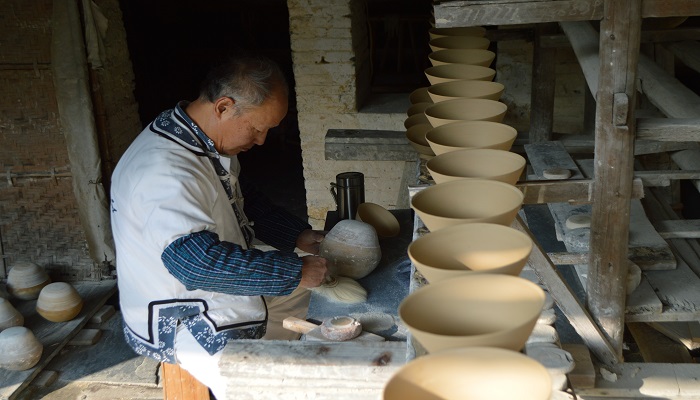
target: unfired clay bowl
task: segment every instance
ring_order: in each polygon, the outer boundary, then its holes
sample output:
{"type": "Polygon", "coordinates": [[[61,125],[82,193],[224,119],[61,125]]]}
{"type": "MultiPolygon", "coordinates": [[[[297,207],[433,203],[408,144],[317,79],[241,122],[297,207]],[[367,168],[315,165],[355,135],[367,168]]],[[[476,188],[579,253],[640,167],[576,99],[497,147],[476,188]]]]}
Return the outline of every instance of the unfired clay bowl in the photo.
{"type": "Polygon", "coordinates": [[[480,99],[499,100],[505,89],[504,85],[500,83],[491,81],[465,80],[459,80],[457,81],[443,82],[429,87],[428,92],[433,102],[434,103],[461,98],[473,98],[480,99]]]}
{"type": "Polygon", "coordinates": [[[376,231],[370,224],[355,220],[341,220],[329,231],[320,245],[319,255],[327,259],[331,276],[343,276],[355,279],[361,279],[373,271],[381,260],[381,250],[376,231]]]}
{"type": "Polygon", "coordinates": [[[424,112],[426,108],[433,104],[432,100],[429,102],[424,102],[416,103],[410,106],[407,110],[407,116],[409,117],[416,114],[424,112]]]}
{"type": "Polygon", "coordinates": [[[437,155],[457,150],[473,148],[484,148],[491,149],[510,150],[517,137],[517,130],[510,126],[499,122],[487,121],[461,121],[442,125],[429,131],[426,135],[426,140],[433,151],[437,155]]]}
{"type": "Polygon", "coordinates": [[[486,28],[479,26],[474,26],[470,27],[449,27],[441,28],[433,27],[429,29],[429,38],[432,40],[440,37],[453,36],[463,36],[484,37],[486,33],[486,28]]]}
{"type": "Polygon", "coordinates": [[[399,316],[414,338],[430,353],[463,347],[481,346],[496,347],[518,351],[523,348],[535,325],[544,305],[545,293],[538,285],[520,277],[500,274],[472,274],[438,281],[422,287],[407,296],[399,305],[399,316]]]}
{"type": "Polygon", "coordinates": [[[402,366],[389,380],[385,386],[383,393],[383,400],[429,400],[550,400],[552,385],[550,374],[544,366],[532,358],[516,351],[490,347],[469,347],[434,353],[419,357],[402,366]]]}
{"type": "Polygon", "coordinates": [[[48,285],[42,289],[36,303],[36,310],[41,316],[50,321],[55,322],[63,322],[68,321],[76,317],[82,309],[83,305],[83,301],[76,289],[68,283],[64,282],[55,282],[48,285]]]}
{"type": "Polygon", "coordinates": [[[479,49],[447,49],[445,50],[440,50],[430,53],[428,56],[432,66],[444,65],[445,64],[457,64],[476,65],[485,67],[489,67],[495,58],[495,53],[489,50],[479,49]]]}
{"type": "Polygon", "coordinates": [[[488,223],[467,223],[444,228],[434,232],[429,232],[410,243],[407,251],[409,257],[418,271],[431,283],[463,275],[488,273],[518,276],[527,262],[533,246],[532,241],[528,235],[508,226],[488,223]]]}
{"type": "Polygon", "coordinates": [[[502,182],[480,179],[461,179],[430,186],[416,193],[411,200],[411,205],[429,231],[435,231],[450,226],[465,223],[481,222],[494,223],[508,226],[512,223],[521,207],[524,197],[523,193],[515,186],[502,182]]]}
{"type": "Polygon", "coordinates": [[[429,95],[428,94],[428,87],[423,87],[416,89],[410,93],[409,98],[410,103],[413,104],[424,102],[430,102],[432,101],[429,95]]]}
{"type": "Polygon", "coordinates": [[[446,82],[458,80],[475,80],[492,81],[495,76],[496,72],[494,69],[487,67],[477,65],[455,64],[446,64],[427,68],[423,71],[431,85],[446,82]]]}
{"type": "Polygon", "coordinates": [[[429,46],[432,52],[447,49],[487,49],[490,44],[490,40],[484,37],[466,36],[445,36],[429,40],[429,46]]]}
{"type": "Polygon", "coordinates": [[[422,124],[429,124],[429,122],[427,118],[424,113],[418,113],[408,117],[404,122],[404,125],[406,129],[408,129],[415,125],[422,124]]]}
{"type": "Polygon", "coordinates": [[[524,157],[516,153],[504,150],[488,149],[464,149],[446,153],[433,157],[426,163],[426,167],[434,181],[438,184],[454,180],[463,179],[479,178],[504,182],[513,185],[517,183],[526,165],[526,161],[524,157]]]}
{"type": "Polygon", "coordinates": [[[22,326],[24,322],[24,318],[22,314],[7,300],[3,298],[0,298],[0,331],[15,326],[22,326]]]}
{"type": "Polygon", "coordinates": [[[407,129],[406,134],[407,139],[411,145],[419,154],[431,157],[435,155],[428,143],[426,139],[427,132],[432,129],[432,125],[425,123],[417,124],[412,126],[407,129]]]}
{"type": "Polygon", "coordinates": [[[357,209],[356,219],[359,221],[365,222],[374,227],[379,237],[392,237],[397,236],[400,232],[400,225],[396,217],[387,209],[377,204],[369,202],[365,202],[360,204],[357,209]]]}
{"type": "Polygon", "coordinates": [[[25,327],[21,326],[16,326],[5,329],[0,334],[0,367],[10,370],[21,371],[29,369],[33,367],[39,362],[43,350],[43,346],[31,331],[25,327]]]}
{"type": "Polygon", "coordinates": [[[434,127],[438,127],[453,122],[457,122],[466,120],[475,121],[486,121],[501,122],[504,118],[507,111],[507,105],[499,101],[482,99],[470,99],[464,98],[444,101],[434,104],[425,110],[425,114],[430,124],[434,127]]]}
{"type": "Polygon", "coordinates": [[[17,262],[11,268],[8,273],[7,282],[7,288],[9,293],[16,298],[23,300],[31,300],[36,299],[44,286],[48,285],[51,281],[48,275],[44,269],[36,264],[29,262],[17,262]]]}

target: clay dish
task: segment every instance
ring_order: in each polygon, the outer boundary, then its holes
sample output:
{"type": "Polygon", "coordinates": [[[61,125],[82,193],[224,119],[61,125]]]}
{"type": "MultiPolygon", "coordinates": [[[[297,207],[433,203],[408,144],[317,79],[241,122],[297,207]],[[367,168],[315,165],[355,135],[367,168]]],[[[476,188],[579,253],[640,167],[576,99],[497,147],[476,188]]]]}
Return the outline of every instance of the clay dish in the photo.
{"type": "Polygon", "coordinates": [[[22,326],[24,322],[24,318],[22,314],[7,300],[3,298],[0,298],[0,331],[15,326],[22,326]]]}
{"type": "Polygon", "coordinates": [[[416,89],[410,93],[409,98],[410,103],[413,104],[424,102],[433,102],[428,94],[428,87],[422,87],[417,89],[416,89]]]}
{"type": "Polygon", "coordinates": [[[484,37],[466,36],[446,36],[429,40],[429,46],[432,52],[447,49],[487,49],[490,44],[490,40],[484,37]]]}
{"type": "Polygon", "coordinates": [[[518,276],[526,264],[533,247],[532,240],[528,235],[508,226],[488,223],[469,223],[447,227],[434,232],[429,232],[410,243],[407,252],[416,269],[431,283],[459,276],[488,273],[518,276]]]}
{"type": "Polygon", "coordinates": [[[504,85],[500,83],[491,81],[465,80],[445,82],[430,86],[428,91],[434,103],[461,98],[470,98],[496,100],[500,99],[505,89],[504,85]]]}
{"type": "Polygon", "coordinates": [[[415,125],[420,124],[429,124],[429,122],[427,118],[424,113],[419,113],[412,115],[407,118],[404,123],[405,128],[408,129],[415,125]]]}
{"type": "Polygon", "coordinates": [[[482,99],[468,99],[464,98],[460,99],[449,100],[434,104],[425,110],[425,114],[428,119],[430,124],[434,127],[438,127],[447,123],[467,120],[474,121],[486,121],[501,122],[505,116],[507,109],[507,105],[499,101],[482,99]]]}
{"type": "Polygon", "coordinates": [[[356,219],[360,221],[368,223],[374,227],[379,237],[393,237],[398,235],[400,231],[400,224],[394,215],[389,211],[383,207],[374,203],[366,202],[360,204],[357,209],[356,219]]]}
{"type": "Polygon", "coordinates": [[[458,179],[473,178],[479,178],[504,182],[514,186],[521,176],[526,164],[525,158],[516,153],[504,150],[488,149],[463,149],[435,156],[426,163],[426,167],[434,181],[438,184],[458,179]]]}
{"type": "Polygon", "coordinates": [[[455,36],[465,36],[480,37],[484,37],[486,33],[486,28],[479,26],[473,26],[471,27],[451,27],[439,28],[433,27],[429,29],[429,36],[430,40],[442,37],[455,36]]]}
{"type": "Polygon", "coordinates": [[[16,326],[5,329],[0,334],[0,367],[10,370],[21,371],[29,369],[33,367],[39,362],[43,350],[43,346],[31,331],[25,327],[21,326],[16,326]]]}
{"type": "Polygon", "coordinates": [[[440,127],[432,129],[426,134],[426,140],[433,151],[437,155],[462,149],[475,148],[481,148],[505,150],[510,150],[517,137],[518,133],[516,129],[508,125],[502,123],[489,121],[462,121],[441,125],[440,127]]]}
{"type": "Polygon", "coordinates": [[[36,310],[41,316],[50,321],[55,322],[63,322],[68,321],[76,317],[80,312],[83,305],[83,301],[76,289],[68,283],[62,282],[56,282],[48,285],[42,289],[38,298],[36,305],[36,310]]]}
{"type": "Polygon", "coordinates": [[[518,351],[523,348],[535,325],[544,305],[545,293],[537,284],[523,278],[500,274],[475,274],[455,277],[435,282],[420,288],[407,296],[399,305],[399,316],[414,338],[430,353],[463,347],[483,346],[503,348],[518,351]]]}
{"type": "Polygon", "coordinates": [[[17,262],[11,268],[8,273],[7,282],[7,288],[9,293],[16,298],[23,300],[35,300],[44,286],[48,285],[51,281],[48,275],[44,269],[36,264],[29,262],[17,262]]]}
{"type": "Polygon", "coordinates": [[[435,155],[428,143],[426,139],[427,132],[432,129],[431,125],[427,123],[423,123],[421,124],[413,125],[407,129],[406,134],[407,139],[411,145],[419,154],[431,157],[435,155]]]}
{"type": "Polygon", "coordinates": [[[524,197],[523,193],[515,186],[502,182],[480,179],[461,179],[430,186],[416,193],[411,200],[411,205],[427,228],[431,231],[436,231],[444,227],[465,223],[482,222],[493,223],[508,226],[512,223],[521,207],[524,197]]]}
{"type": "Polygon", "coordinates": [[[441,399],[439,400],[451,400],[487,399],[492,400],[549,400],[552,392],[552,383],[550,374],[544,366],[532,358],[516,351],[490,347],[469,347],[425,355],[412,360],[399,369],[389,380],[383,390],[383,400],[441,399]]]}
{"type": "Polygon", "coordinates": [[[407,116],[409,117],[416,114],[421,113],[423,113],[427,107],[432,105],[433,104],[432,100],[431,102],[423,102],[412,104],[407,110],[407,116]]]}
{"type": "Polygon", "coordinates": [[[375,269],[381,259],[381,250],[376,231],[370,224],[355,220],[341,220],[329,231],[320,245],[319,255],[327,259],[332,276],[342,276],[357,279],[363,278],[375,269]]]}
{"type": "Polygon", "coordinates": [[[446,64],[427,68],[423,71],[431,85],[446,82],[458,80],[473,80],[492,81],[495,76],[496,72],[494,69],[488,67],[476,65],[456,64],[446,64]]]}
{"type": "Polygon", "coordinates": [[[479,49],[445,49],[431,52],[428,56],[432,66],[435,66],[447,64],[457,64],[476,65],[485,67],[489,67],[495,58],[495,53],[489,50],[479,49]]]}

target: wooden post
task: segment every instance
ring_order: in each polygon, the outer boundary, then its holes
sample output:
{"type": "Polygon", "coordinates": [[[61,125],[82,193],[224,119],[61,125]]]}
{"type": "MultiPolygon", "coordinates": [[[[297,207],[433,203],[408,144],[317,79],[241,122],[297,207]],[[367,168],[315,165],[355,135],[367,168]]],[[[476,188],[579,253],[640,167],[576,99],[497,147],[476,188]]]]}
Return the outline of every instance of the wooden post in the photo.
{"type": "Polygon", "coordinates": [[[636,89],[635,85],[637,64],[639,57],[641,22],[641,0],[605,0],[603,18],[600,25],[600,43],[599,47],[600,67],[599,82],[596,96],[597,104],[595,138],[595,181],[592,196],[592,210],[590,256],[587,289],[587,306],[592,316],[607,335],[611,344],[621,356],[624,322],[628,239],[630,219],[630,202],[633,177],[636,89]]]}
{"type": "Polygon", "coordinates": [[[551,47],[543,48],[540,43],[540,39],[542,35],[550,34],[556,32],[557,23],[537,24],[534,32],[533,55],[532,77],[531,100],[531,111],[529,137],[529,143],[536,143],[550,140],[553,128],[553,114],[555,90],[555,63],[556,49],[551,47]]]}
{"type": "Polygon", "coordinates": [[[172,364],[161,362],[163,382],[164,400],[210,400],[209,388],[201,383],[185,370],[176,364],[172,364]]]}

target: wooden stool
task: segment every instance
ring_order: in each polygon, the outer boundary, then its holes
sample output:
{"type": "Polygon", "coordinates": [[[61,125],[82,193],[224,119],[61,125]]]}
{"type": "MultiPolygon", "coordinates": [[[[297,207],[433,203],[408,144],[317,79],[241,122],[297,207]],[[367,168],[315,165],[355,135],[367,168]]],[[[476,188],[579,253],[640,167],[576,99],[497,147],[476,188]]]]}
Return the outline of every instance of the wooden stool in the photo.
{"type": "Polygon", "coordinates": [[[179,365],[161,362],[161,367],[163,382],[164,396],[164,400],[210,400],[209,389],[190,374],[186,370],[182,369],[179,365]]]}

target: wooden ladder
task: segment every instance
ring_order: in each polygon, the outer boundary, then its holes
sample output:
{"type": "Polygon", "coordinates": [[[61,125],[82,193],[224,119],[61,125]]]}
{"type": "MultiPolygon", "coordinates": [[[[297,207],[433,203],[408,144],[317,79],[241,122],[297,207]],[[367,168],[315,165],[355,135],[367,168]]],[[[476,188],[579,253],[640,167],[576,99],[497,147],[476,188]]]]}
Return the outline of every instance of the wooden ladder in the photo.
{"type": "Polygon", "coordinates": [[[161,362],[161,368],[163,380],[164,400],[210,400],[209,389],[177,364],[172,364],[161,362]]]}

